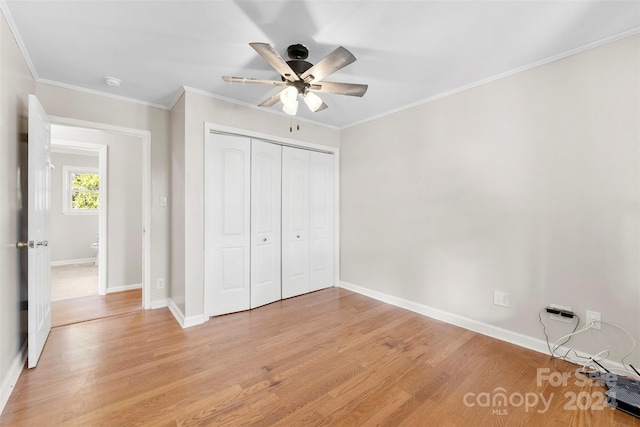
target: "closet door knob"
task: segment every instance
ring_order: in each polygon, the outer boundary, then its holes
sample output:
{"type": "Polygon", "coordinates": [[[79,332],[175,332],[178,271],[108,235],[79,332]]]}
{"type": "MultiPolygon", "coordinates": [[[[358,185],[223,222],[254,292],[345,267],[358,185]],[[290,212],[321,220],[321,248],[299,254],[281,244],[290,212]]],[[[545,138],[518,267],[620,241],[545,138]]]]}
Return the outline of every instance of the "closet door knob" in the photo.
{"type": "Polygon", "coordinates": [[[262,239],[263,242],[266,242],[267,240],[266,236],[265,238],[262,239]]]}
{"type": "Polygon", "coordinates": [[[298,238],[300,238],[300,235],[295,236],[298,238]]]}

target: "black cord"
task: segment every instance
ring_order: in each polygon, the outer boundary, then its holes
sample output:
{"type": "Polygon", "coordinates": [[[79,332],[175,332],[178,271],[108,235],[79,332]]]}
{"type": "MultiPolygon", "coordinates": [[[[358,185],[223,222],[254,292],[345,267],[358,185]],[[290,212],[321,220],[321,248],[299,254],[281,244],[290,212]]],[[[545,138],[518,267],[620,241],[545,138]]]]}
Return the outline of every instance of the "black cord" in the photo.
{"type": "MultiPolygon", "coordinates": [[[[545,339],[551,358],[554,359],[556,358],[555,353],[551,348],[548,335],[546,331],[546,325],[543,323],[541,315],[544,310],[546,313],[546,309],[542,309],[539,313],[539,322],[542,326],[545,339]]],[[[576,317],[577,321],[573,330],[571,333],[572,334],[576,332],[580,323],[580,317],[574,313],[574,317],[576,317]]],[[[557,349],[568,343],[573,336],[570,336],[562,343],[554,347],[557,349]]],[[[564,356],[560,358],[565,361],[568,354],[569,354],[570,350],[564,356]]]]}

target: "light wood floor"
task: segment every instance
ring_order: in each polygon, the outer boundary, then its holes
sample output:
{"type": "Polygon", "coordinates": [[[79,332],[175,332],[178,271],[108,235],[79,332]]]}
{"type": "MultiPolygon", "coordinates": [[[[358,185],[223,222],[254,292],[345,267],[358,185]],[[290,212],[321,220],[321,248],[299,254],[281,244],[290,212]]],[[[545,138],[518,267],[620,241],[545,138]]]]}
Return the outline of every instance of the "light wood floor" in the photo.
{"type": "Polygon", "coordinates": [[[77,264],[58,266],[52,266],[51,270],[52,296],[52,301],[55,301],[98,294],[98,267],[92,263],[77,264]]]}
{"type": "Polygon", "coordinates": [[[52,327],[56,327],[108,317],[120,315],[133,312],[142,308],[142,289],[136,289],[134,290],[126,291],[108,294],[104,296],[98,295],[93,295],[56,301],[52,301],[52,327]]]}
{"type": "MultiPolygon", "coordinates": [[[[537,381],[537,368],[556,369],[547,356],[446,324],[340,289],[334,288],[279,302],[247,312],[214,318],[202,325],[182,330],[167,309],[142,311],[53,329],[37,368],[23,373],[0,419],[1,426],[32,426],[67,425],[77,426],[268,425],[297,426],[305,425],[510,426],[640,426],[640,420],[597,403],[602,387],[589,383],[579,386],[572,375],[564,385],[555,386],[548,381],[537,381]],[[583,411],[571,405],[571,393],[582,393],[594,401],[583,411]],[[542,403],[530,408],[520,403],[533,392],[550,401],[548,409],[542,403]],[[494,398],[502,392],[511,403],[503,404],[494,398]]],[[[560,368],[570,373],[575,366],[559,363],[560,368]]]]}

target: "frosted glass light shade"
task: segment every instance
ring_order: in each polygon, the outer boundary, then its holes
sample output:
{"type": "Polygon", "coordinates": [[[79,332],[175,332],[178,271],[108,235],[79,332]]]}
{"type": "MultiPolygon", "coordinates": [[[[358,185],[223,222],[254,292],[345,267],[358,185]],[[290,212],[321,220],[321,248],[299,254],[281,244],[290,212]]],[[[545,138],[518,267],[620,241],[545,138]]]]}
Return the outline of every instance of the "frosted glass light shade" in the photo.
{"type": "Polygon", "coordinates": [[[321,98],[314,93],[312,92],[307,92],[304,96],[304,101],[311,111],[314,112],[321,106],[323,102],[321,98]]]}
{"type": "Polygon", "coordinates": [[[295,103],[296,105],[297,103],[298,91],[295,87],[291,86],[290,86],[286,88],[280,93],[280,99],[282,103],[286,105],[295,103]]]}
{"type": "Polygon", "coordinates": [[[283,112],[291,116],[296,115],[298,107],[298,101],[296,100],[292,102],[283,103],[283,112]]]}

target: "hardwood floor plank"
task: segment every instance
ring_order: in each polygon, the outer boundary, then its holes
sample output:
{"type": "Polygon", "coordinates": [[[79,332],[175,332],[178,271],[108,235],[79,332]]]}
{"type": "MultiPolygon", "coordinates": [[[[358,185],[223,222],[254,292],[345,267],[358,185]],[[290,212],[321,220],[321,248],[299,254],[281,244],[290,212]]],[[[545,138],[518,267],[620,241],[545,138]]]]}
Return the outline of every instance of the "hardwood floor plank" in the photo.
{"type": "Polygon", "coordinates": [[[333,288],[274,303],[251,311],[214,318],[204,324],[183,330],[167,309],[132,312],[52,329],[38,367],[23,372],[0,419],[1,426],[67,425],[72,426],[125,425],[129,426],[254,425],[262,426],[323,425],[451,425],[640,426],[640,420],[608,407],[567,408],[571,393],[598,396],[606,391],[599,384],[578,384],[574,366],[560,361],[557,369],[548,356],[502,342],[343,290],[333,288]],[[531,393],[549,400],[547,405],[484,404],[487,398],[490,402],[502,390],[506,397],[531,393]],[[566,371],[571,379],[561,387],[538,381],[538,368],[566,371]]]}
{"type": "Polygon", "coordinates": [[[102,295],[92,295],[60,300],[52,302],[52,327],[63,326],[96,319],[124,314],[142,309],[142,289],[136,289],[134,290],[126,291],[102,295]]]}

